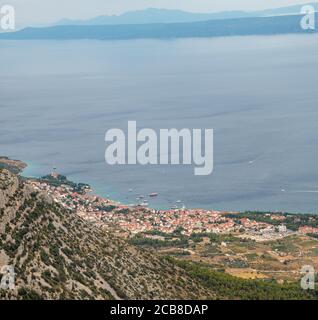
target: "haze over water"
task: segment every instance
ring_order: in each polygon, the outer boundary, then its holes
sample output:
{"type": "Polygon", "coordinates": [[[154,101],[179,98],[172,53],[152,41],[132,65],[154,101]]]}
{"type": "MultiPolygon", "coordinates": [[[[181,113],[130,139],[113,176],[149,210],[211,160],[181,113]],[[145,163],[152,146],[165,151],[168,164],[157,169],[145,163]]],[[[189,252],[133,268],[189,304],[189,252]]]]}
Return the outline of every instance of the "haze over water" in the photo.
{"type": "Polygon", "coordinates": [[[128,204],[135,203],[137,196],[157,192],[159,197],[150,201],[150,207],[169,208],[180,199],[186,206],[225,210],[280,210],[294,212],[318,212],[318,129],[318,36],[292,36],[242,37],[211,39],[112,41],[0,41],[0,154],[23,160],[31,164],[25,174],[40,176],[50,172],[53,166],[74,181],[90,183],[98,194],[110,197],[128,204]],[[113,128],[127,128],[127,120],[136,120],[139,128],[152,128],[158,130],[162,128],[211,128],[215,129],[214,144],[215,163],[213,175],[205,177],[194,176],[192,166],[108,166],[104,160],[105,145],[104,138],[106,130],[113,128]]]}

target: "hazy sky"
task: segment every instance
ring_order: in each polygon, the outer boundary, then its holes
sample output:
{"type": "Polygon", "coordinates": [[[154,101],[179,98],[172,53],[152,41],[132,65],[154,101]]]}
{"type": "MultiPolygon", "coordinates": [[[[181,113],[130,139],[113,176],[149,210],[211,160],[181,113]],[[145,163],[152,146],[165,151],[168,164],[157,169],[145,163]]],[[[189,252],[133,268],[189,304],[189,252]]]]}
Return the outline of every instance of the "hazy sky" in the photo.
{"type": "Polygon", "coordinates": [[[215,0],[0,0],[0,6],[6,4],[14,5],[16,9],[17,25],[50,23],[65,18],[88,18],[100,15],[118,14],[127,11],[151,7],[158,8],[180,9],[189,11],[202,12],[208,12],[228,10],[254,10],[307,3],[311,0],[304,0],[215,0]]]}

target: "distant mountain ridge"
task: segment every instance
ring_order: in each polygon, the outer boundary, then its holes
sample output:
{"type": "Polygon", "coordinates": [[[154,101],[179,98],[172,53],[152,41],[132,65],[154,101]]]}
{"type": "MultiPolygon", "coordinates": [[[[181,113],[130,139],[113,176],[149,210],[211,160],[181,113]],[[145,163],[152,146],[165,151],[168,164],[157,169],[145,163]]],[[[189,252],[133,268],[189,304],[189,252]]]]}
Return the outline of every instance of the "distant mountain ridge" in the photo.
{"type": "Polygon", "coordinates": [[[17,32],[0,34],[0,39],[13,40],[61,40],[84,39],[107,40],[149,39],[197,38],[204,37],[216,37],[254,35],[271,35],[282,34],[305,33],[316,33],[316,30],[303,30],[300,25],[301,15],[283,15],[281,16],[254,18],[247,18],[220,20],[214,20],[190,23],[150,24],[123,25],[73,26],[59,26],[43,28],[27,28],[17,32]]]}
{"type": "MultiPolygon", "coordinates": [[[[210,13],[200,13],[188,12],[180,10],[176,10],[149,8],[144,10],[132,11],[124,13],[120,15],[103,15],[85,20],[62,19],[53,25],[106,25],[129,24],[139,24],[162,23],[175,23],[196,22],[210,20],[212,20],[242,18],[253,17],[263,17],[267,16],[299,14],[303,5],[295,5],[286,7],[251,12],[243,11],[226,11],[210,13]]],[[[318,11],[318,3],[308,3],[312,6],[318,11]]]]}
{"type": "Polygon", "coordinates": [[[143,10],[126,12],[125,14],[108,16],[106,15],[100,16],[86,20],[80,20],[62,19],[55,25],[106,25],[129,24],[139,24],[162,23],[178,23],[195,22],[209,20],[226,19],[248,17],[252,16],[248,13],[243,11],[233,11],[214,13],[195,13],[178,10],[158,9],[150,8],[143,10]]]}
{"type": "Polygon", "coordinates": [[[256,12],[260,16],[288,15],[296,14],[300,14],[303,7],[307,5],[308,5],[312,6],[315,10],[317,13],[318,9],[318,4],[317,2],[313,2],[313,3],[302,4],[289,6],[285,7],[271,9],[267,9],[262,11],[255,12],[254,15],[256,12]]]}

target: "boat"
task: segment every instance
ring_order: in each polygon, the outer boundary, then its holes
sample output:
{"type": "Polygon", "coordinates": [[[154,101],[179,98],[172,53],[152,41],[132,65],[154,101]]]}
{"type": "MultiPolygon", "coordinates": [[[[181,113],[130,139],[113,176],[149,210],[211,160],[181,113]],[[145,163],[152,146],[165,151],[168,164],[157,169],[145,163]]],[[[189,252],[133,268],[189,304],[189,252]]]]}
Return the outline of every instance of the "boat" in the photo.
{"type": "Polygon", "coordinates": [[[148,197],[152,197],[153,198],[158,196],[158,193],[152,193],[148,195],[150,196],[148,197]]]}
{"type": "Polygon", "coordinates": [[[148,207],[149,203],[148,205],[148,202],[143,202],[139,204],[141,207],[148,207]]]}

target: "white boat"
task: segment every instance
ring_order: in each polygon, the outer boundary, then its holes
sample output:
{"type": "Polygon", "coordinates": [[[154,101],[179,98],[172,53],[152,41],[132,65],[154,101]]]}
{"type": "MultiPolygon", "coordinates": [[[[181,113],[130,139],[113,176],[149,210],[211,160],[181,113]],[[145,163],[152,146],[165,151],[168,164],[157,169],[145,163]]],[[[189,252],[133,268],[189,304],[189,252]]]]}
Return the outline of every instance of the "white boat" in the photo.
{"type": "Polygon", "coordinates": [[[144,207],[148,207],[149,203],[148,205],[148,202],[144,202],[140,203],[140,206],[144,207]]]}

